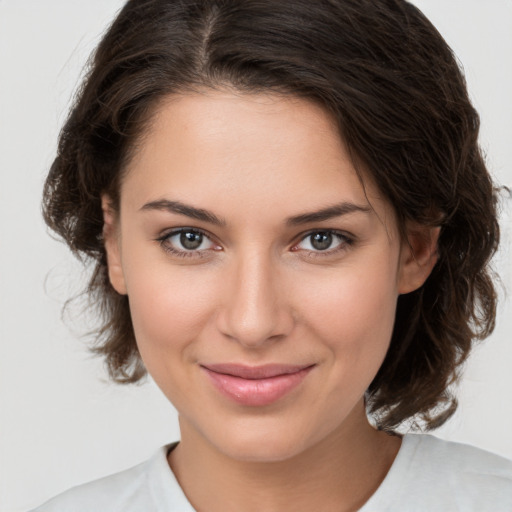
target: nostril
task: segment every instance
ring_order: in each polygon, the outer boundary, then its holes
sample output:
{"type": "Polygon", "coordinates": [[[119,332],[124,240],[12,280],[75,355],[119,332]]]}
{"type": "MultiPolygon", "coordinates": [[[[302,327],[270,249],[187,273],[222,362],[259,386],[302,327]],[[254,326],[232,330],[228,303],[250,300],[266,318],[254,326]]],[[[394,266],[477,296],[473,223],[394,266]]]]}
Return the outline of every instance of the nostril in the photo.
{"type": "Polygon", "coordinates": [[[286,311],[286,308],[275,303],[262,308],[254,304],[249,307],[242,307],[242,304],[238,303],[235,307],[225,309],[218,317],[218,326],[220,331],[227,337],[236,341],[245,346],[256,347],[266,343],[279,341],[286,337],[290,332],[293,326],[294,322],[293,316],[286,311]]]}

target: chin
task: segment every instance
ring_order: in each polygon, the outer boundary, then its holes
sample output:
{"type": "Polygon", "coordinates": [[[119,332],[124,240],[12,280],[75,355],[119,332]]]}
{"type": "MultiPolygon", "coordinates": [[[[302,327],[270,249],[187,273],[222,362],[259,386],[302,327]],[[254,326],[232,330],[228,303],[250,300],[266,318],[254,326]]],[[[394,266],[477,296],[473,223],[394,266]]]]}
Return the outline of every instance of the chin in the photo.
{"type": "Polygon", "coordinates": [[[297,444],[288,442],[288,440],[270,440],[266,437],[262,438],[252,440],[241,440],[238,442],[231,442],[223,451],[225,455],[232,459],[242,462],[266,463],[279,462],[289,460],[300,454],[303,450],[297,444]]]}
{"type": "Polygon", "coordinates": [[[322,439],[322,432],[310,432],[306,429],[302,429],[296,424],[291,428],[282,424],[273,424],[273,422],[263,424],[259,421],[257,425],[240,424],[233,428],[228,428],[224,425],[221,431],[221,436],[210,437],[210,442],[216,449],[231,459],[246,462],[266,463],[271,462],[279,462],[292,459],[317,444],[322,439]]]}

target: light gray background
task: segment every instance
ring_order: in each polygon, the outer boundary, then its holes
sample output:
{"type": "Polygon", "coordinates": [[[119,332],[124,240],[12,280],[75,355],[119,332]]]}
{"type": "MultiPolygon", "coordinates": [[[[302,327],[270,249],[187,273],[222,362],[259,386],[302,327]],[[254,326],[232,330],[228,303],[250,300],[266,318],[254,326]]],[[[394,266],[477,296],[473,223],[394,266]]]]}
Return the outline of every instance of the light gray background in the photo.
{"type": "MultiPolygon", "coordinates": [[[[178,437],[176,414],[152,382],[141,386],[122,387],[108,384],[100,361],[89,358],[82,335],[88,329],[86,320],[75,308],[75,318],[61,322],[62,303],[83,285],[82,271],[64,246],[49,238],[40,216],[40,196],[44,175],[54,156],[57,135],[89,52],[99,40],[99,36],[123,2],[119,0],[0,0],[0,434],[0,511],[20,512],[75,484],[125,468],[151,455],[161,445],[178,437]]],[[[482,144],[488,155],[488,163],[498,182],[512,186],[512,0],[416,0],[454,49],[465,67],[471,95],[482,116],[482,144]]],[[[511,299],[501,302],[496,333],[472,356],[460,389],[460,411],[438,434],[443,437],[468,442],[512,457],[512,386],[511,299]]],[[[505,288],[512,291],[511,204],[502,215],[504,241],[497,263],[505,288]]]]}

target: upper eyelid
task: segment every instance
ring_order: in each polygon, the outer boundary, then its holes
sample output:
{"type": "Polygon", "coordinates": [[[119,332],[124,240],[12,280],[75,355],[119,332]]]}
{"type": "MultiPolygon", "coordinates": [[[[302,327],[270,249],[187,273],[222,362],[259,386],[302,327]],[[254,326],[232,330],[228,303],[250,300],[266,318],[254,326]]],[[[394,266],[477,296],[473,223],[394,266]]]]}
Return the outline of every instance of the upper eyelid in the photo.
{"type": "Polygon", "coordinates": [[[176,257],[187,257],[195,259],[199,258],[202,259],[210,255],[212,251],[216,251],[219,244],[208,232],[202,229],[189,227],[178,227],[163,231],[159,236],[154,239],[159,245],[163,251],[176,257]],[[217,247],[210,247],[206,249],[191,249],[179,248],[174,244],[169,242],[169,239],[184,232],[196,232],[207,238],[211,245],[216,246],[217,247]]]}
{"type": "Polygon", "coordinates": [[[317,233],[330,233],[352,241],[355,239],[355,236],[348,232],[337,229],[322,228],[318,229],[312,229],[302,233],[298,235],[294,238],[295,240],[294,244],[296,244],[310,236],[317,233]]]}
{"type": "Polygon", "coordinates": [[[308,257],[320,257],[327,258],[347,250],[354,245],[356,239],[354,236],[342,231],[333,229],[313,229],[300,236],[296,242],[290,247],[290,251],[295,252],[300,252],[308,255],[308,257]],[[330,233],[341,238],[340,244],[333,248],[329,248],[325,250],[320,250],[302,249],[297,246],[314,233],[330,233]]]}
{"type": "Polygon", "coordinates": [[[207,238],[212,242],[216,242],[216,237],[207,231],[201,228],[194,227],[188,226],[183,226],[185,227],[171,228],[164,230],[157,236],[156,241],[162,241],[172,236],[185,232],[195,232],[199,233],[207,238]]]}
{"type": "MultiPolygon", "coordinates": [[[[222,245],[215,236],[204,229],[190,226],[179,226],[181,227],[171,228],[164,230],[157,236],[156,241],[163,242],[167,239],[180,233],[188,231],[196,232],[201,234],[207,238],[213,243],[222,245]]],[[[347,240],[347,241],[354,242],[355,236],[348,232],[337,229],[322,228],[310,229],[295,236],[292,243],[293,248],[308,237],[316,233],[329,233],[347,240]]]]}

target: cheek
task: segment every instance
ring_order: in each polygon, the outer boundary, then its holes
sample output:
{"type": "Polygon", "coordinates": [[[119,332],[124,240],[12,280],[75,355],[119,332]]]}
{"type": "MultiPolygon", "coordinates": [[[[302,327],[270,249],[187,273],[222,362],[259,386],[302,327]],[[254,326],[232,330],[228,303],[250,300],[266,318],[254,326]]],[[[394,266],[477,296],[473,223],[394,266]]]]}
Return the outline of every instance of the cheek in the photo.
{"type": "MultiPolygon", "coordinates": [[[[328,347],[329,351],[339,357],[334,358],[335,364],[346,366],[368,365],[373,368],[380,365],[389,345],[395,319],[397,295],[395,273],[393,266],[380,262],[375,262],[372,266],[360,265],[351,268],[345,267],[337,271],[336,275],[330,275],[305,285],[312,291],[305,295],[303,287],[301,301],[309,306],[303,311],[305,322],[328,347]]],[[[302,292],[297,291],[297,297],[302,292]]]]}
{"type": "Polygon", "coordinates": [[[125,271],[131,315],[138,347],[142,357],[151,374],[160,367],[187,357],[187,351],[211,318],[214,299],[215,286],[211,283],[207,273],[196,268],[174,267],[164,260],[161,264],[140,265],[135,261],[125,262],[125,271]]]}

